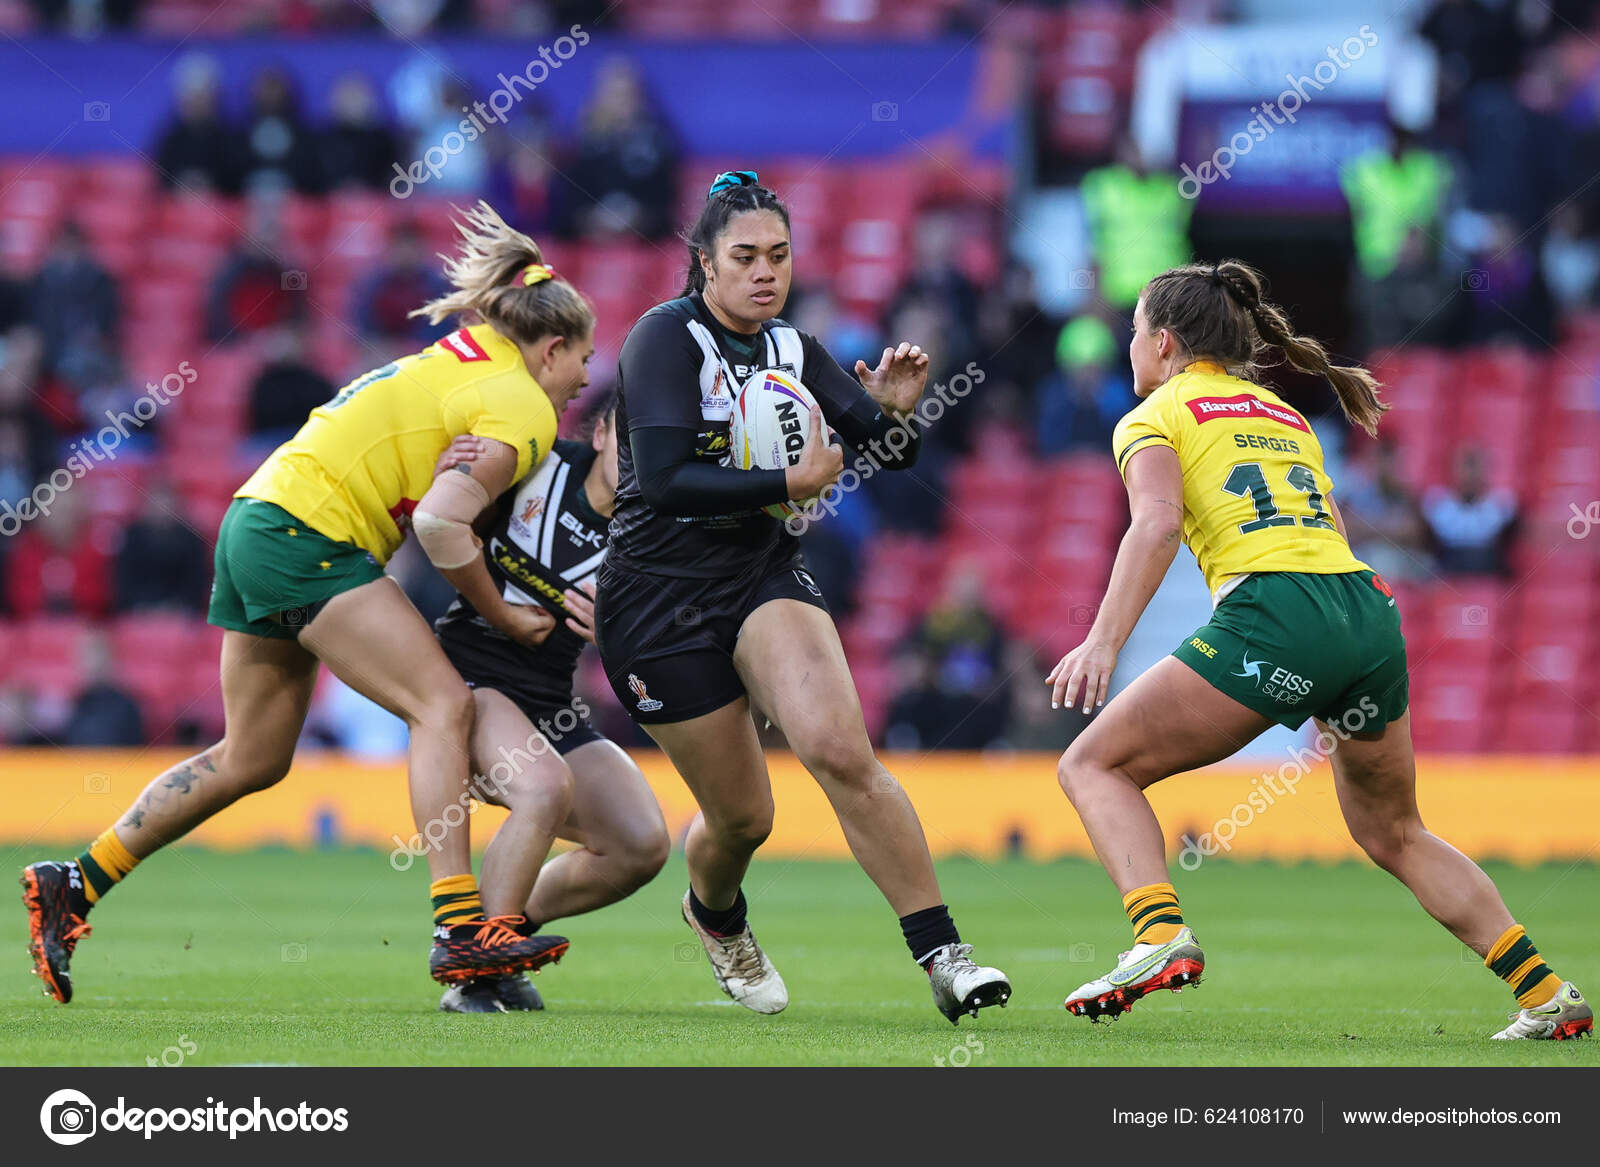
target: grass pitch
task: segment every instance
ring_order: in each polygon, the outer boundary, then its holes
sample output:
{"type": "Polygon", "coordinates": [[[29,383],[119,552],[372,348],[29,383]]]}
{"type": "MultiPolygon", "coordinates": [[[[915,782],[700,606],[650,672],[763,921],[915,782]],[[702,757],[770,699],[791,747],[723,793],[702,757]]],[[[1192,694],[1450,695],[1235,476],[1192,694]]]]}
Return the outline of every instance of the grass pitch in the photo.
{"type": "MultiPolygon", "coordinates": [[[[534,1015],[458,1016],[435,1013],[439,989],[427,978],[427,889],[422,867],[397,875],[380,852],[221,854],[181,847],[155,857],[98,907],[73,965],[77,997],[65,1008],[43,997],[27,966],[25,917],[15,887],[0,911],[0,1061],[7,1064],[630,1065],[1166,1066],[1171,1065],[1600,1065],[1600,1042],[1493,1044],[1486,1039],[1514,1004],[1507,990],[1425,915],[1399,885],[1373,868],[1210,863],[1178,880],[1185,909],[1210,958],[1202,987],[1148,998],[1120,1022],[1092,1025],[1061,1010],[1064,994],[1109,967],[1130,940],[1117,898],[1098,867],[1085,863],[943,861],[939,875],[962,934],[1013,979],[1013,1002],[953,1028],[934,1011],[923,975],[911,964],[892,914],[860,870],[849,864],[758,859],[746,884],[754,929],[788,982],[792,1005],[778,1017],[755,1017],[724,999],[677,909],[686,874],[678,856],[652,885],[620,905],[551,927],[574,940],[568,957],[536,978],[550,1008],[534,1015]]],[[[1558,972],[1600,997],[1600,865],[1491,869],[1513,909],[1558,972]]],[[[3,847],[0,868],[13,873],[41,852],[3,847]]]]}

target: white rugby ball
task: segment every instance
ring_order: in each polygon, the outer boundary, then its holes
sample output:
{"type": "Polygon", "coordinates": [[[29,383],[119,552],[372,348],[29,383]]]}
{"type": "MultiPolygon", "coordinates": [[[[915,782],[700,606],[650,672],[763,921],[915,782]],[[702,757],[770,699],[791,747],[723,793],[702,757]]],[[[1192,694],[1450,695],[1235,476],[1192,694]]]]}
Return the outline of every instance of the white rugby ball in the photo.
{"type": "MultiPolygon", "coordinates": [[[[809,431],[811,412],[821,412],[817,400],[803,384],[783,372],[768,369],[756,372],[736,392],[730,419],[730,465],[740,469],[786,469],[800,461],[809,431]]],[[[787,519],[801,513],[801,507],[792,502],[764,506],[765,512],[779,519],[787,519]]],[[[828,426],[822,426],[824,441],[828,435],[828,426]]]]}

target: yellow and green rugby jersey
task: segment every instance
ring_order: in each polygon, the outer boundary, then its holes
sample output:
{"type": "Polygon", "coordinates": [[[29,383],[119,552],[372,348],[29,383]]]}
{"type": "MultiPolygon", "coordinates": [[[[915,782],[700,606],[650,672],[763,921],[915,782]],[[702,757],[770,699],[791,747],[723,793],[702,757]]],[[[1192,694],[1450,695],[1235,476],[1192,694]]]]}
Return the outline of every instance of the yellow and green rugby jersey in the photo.
{"type": "Polygon", "coordinates": [[[519,481],[553,448],[558,418],[545,392],[529,372],[517,346],[485,324],[452,332],[424,350],[362,375],[313,412],[295,437],[277,449],[235,494],[274,503],[329,539],[356,544],[385,563],[402,542],[413,510],[431,483],[437,458],[455,437],[468,433],[505,442],[517,451],[519,481]]]}
{"type": "Polygon", "coordinates": [[[1215,362],[1200,361],[1187,366],[1123,417],[1114,431],[1113,446],[1119,472],[1125,474],[1130,456],[1151,445],[1174,448],[1182,468],[1184,495],[1183,539],[1195,556],[1214,596],[1231,577],[1258,572],[1344,573],[1363,569],[1323,504],[1333,485],[1326,472],[1320,443],[1303,416],[1269,390],[1230,375],[1215,362]]]}

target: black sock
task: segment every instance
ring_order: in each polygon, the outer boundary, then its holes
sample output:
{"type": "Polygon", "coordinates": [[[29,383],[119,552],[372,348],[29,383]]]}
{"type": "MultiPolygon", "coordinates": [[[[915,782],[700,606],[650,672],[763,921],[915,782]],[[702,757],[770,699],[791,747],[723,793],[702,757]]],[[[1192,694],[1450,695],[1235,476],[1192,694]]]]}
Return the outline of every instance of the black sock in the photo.
{"type": "Polygon", "coordinates": [[[741,887],[732,906],[721,910],[709,908],[700,901],[691,887],[690,892],[690,908],[695,918],[703,928],[721,938],[735,935],[745,930],[747,905],[741,887]]]}
{"type": "Polygon", "coordinates": [[[948,945],[960,943],[959,935],[945,905],[941,905],[921,910],[900,918],[902,931],[914,960],[924,968],[936,951],[948,945]]]}

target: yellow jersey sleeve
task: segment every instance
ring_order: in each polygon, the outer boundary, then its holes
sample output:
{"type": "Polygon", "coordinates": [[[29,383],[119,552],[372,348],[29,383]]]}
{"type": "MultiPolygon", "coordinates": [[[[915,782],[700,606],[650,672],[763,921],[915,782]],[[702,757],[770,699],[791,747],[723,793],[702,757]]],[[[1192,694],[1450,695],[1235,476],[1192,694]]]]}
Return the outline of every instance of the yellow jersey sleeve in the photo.
{"type": "Polygon", "coordinates": [[[476,399],[463,431],[501,441],[513,447],[517,453],[516,481],[524,478],[552,449],[558,426],[556,413],[543,389],[524,372],[511,370],[477,382],[476,399]]]}
{"type": "Polygon", "coordinates": [[[1124,416],[1115,428],[1112,441],[1115,460],[1119,474],[1125,475],[1128,459],[1138,450],[1154,445],[1163,445],[1178,451],[1181,459],[1180,441],[1183,420],[1172,409],[1175,399],[1168,386],[1163,386],[1124,416]]]}

